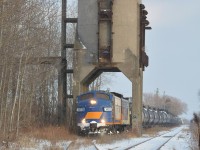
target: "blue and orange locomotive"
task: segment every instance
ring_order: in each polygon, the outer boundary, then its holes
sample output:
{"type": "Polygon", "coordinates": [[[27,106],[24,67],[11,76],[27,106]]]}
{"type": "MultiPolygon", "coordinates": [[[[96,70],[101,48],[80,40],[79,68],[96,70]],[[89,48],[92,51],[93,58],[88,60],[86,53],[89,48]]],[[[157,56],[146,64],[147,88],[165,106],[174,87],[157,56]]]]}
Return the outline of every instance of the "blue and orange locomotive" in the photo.
{"type": "Polygon", "coordinates": [[[90,132],[97,132],[113,130],[114,126],[114,129],[120,131],[125,129],[123,128],[130,124],[129,107],[129,100],[124,98],[123,97],[123,96],[117,93],[113,93],[102,91],[91,91],[86,93],[85,93],[77,97],[77,124],[79,131],[79,133],[83,133],[87,134],[90,132]]]}

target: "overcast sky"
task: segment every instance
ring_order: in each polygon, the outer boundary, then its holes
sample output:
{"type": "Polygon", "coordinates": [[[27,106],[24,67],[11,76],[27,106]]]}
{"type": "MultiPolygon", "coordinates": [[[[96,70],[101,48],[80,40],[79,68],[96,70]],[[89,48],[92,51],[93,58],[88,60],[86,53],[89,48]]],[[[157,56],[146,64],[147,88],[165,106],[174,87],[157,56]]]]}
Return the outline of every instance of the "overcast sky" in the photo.
{"type": "MultiPolygon", "coordinates": [[[[149,14],[147,16],[151,26],[152,30],[146,32],[146,51],[149,58],[149,66],[145,69],[144,74],[143,92],[148,93],[155,93],[156,89],[158,88],[161,96],[165,91],[165,94],[178,98],[185,102],[188,106],[188,113],[184,116],[191,120],[193,112],[200,111],[200,101],[198,98],[198,90],[200,90],[200,29],[200,0],[143,0],[143,5],[144,3],[149,14]]],[[[132,96],[131,82],[127,79],[119,72],[112,80],[112,84],[110,86],[106,86],[105,88],[109,87],[111,91],[115,91],[123,94],[126,96],[132,96]]]]}
{"type": "Polygon", "coordinates": [[[178,98],[188,104],[188,113],[187,118],[192,117],[193,111],[200,111],[200,102],[198,99],[198,90],[200,90],[200,36],[200,1],[198,0],[143,0],[143,4],[144,3],[149,13],[148,15],[148,19],[151,23],[152,29],[151,31],[147,31],[146,42],[146,49],[150,59],[149,66],[144,73],[144,92],[150,92],[154,89],[159,88],[161,92],[165,92],[167,94],[178,98]]]}
{"type": "MultiPolygon", "coordinates": [[[[198,90],[200,90],[200,30],[200,0],[143,0],[143,5],[144,3],[149,14],[147,15],[150,22],[151,30],[146,31],[146,51],[149,58],[149,66],[145,69],[144,74],[144,81],[143,92],[148,93],[155,93],[156,89],[158,88],[161,95],[165,92],[165,94],[178,98],[185,102],[188,106],[188,113],[183,116],[191,120],[193,112],[200,111],[200,100],[198,100],[198,90]]],[[[118,74],[114,80],[113,78],[112,86],[110,86],[110,89],[122,93],[126,96],[131,96],[131,85],[130,81],[118,74]]]]}

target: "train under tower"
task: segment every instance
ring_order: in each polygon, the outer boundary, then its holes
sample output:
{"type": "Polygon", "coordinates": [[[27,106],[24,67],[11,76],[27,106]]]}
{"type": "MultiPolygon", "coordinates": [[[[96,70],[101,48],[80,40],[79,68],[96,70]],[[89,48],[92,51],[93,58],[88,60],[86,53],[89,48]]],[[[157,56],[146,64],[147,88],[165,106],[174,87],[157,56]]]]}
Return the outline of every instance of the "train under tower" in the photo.
{"type": "Polygon", "coordinates": [[[148,65],[148,57],[144,50],[144,46],[145,28],[148,22],[144,22],[144,7],[139,0],[78,0],[78,20],[75,44],[74,47],[74,75],[73,94],[74,98],[81,93],[88,91],[89,84],[95,80],[102,72],[122,72],[132,83],[132,96],[134,100],[133,102],[132,123],[133,131],[137,133],[140,137],[141,133],[142,123],[142,96],[143,74],[144,67],[148,65]]]}

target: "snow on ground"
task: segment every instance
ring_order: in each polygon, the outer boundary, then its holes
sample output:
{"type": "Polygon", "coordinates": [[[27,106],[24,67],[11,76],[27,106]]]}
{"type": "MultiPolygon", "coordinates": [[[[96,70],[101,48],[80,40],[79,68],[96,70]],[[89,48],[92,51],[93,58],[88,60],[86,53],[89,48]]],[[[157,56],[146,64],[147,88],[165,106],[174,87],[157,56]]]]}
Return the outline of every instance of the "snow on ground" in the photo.
{"type": "Polygon", "coordinates": [[[40,140],[32,138],[30,138],[28,142],[21,144],[23,143],[9,143],[7,149],[5,145],[0,146],[0,150],[6,149],[13,150],[37,150],[52,149],[56,149],[60,148],[61,149],[66,150],[69,145],[70,145],[71,141],[61,141],[54,143],[49,142],[51,141],[45,140],[40,140]]]}
{"type": "Polygon", "coordinates": [[[97,148],[100,150],[107,150],[111,149],[120,150],[124,150],[124,149],[133,145],[147,140],[151,138],[150,137],[148,138],[137,138],[125,139],[121,141],[117,141],[113,143],[107,144],[96,144],[97,148]]]}
{"type": "MultiPolygon", "coordinates": [[[[65,150],[68,149],[69,144],[70,146],[69,150],[71,149],[82,150],[96,150],[95,146],[94,148],[94,143],[98,149],[101,150],[115,149],[116,150],[123,150],[131,146],[142,142],[148,140],[150,141],[148,142],[144,142],[142,145],[131,148],[134,150],[154,150],[160,146],[162,144],[158,143],[162,141],[167,141],[168,137],[172,136],[177,133],[179,133],[174,137],[166,144],[160,149],[163,150],[191,150],[193,145],[194,145],[191,133],[190,134],[189,127],[187,126],[183,126],[172,129],[170,133],[167,133],[167,131],[157,133],[159,134],[157,135],[161,135],[163,136],[157,138],[152,141],[150,139],[154,137],[146,134],[139,138],[133,138],[118,140],[108,144],[100,144],[95,141],[97,140],[93,140],[87,141],[81,137],[78,139],[74,141],[68,141],[66,140],[52,143],[52,142],[46,140],[30,139],[29,141],[29,145],[25,145],[23,146],[19,144],[13,143],[9,143],[9,149],[31,150],[55,149],[61,149],[65,150]],[[30,143],[34,143],[35,144],[30,144],[30,143]]],[[[0,149],[2,149],[1,145],[0,149]]]]}
{"type": "Polygon", "coordinates": [[[170,132],[163,135],[155,138],[142,144],[131,149],[132,150],[143,150],[148,148],[148,150],[155,150],[160,148],[158,147],[161,147],[163,143],[167,142],[170,137],[172,137],[183,129],[185,127],[179,127],[177,128],[176,128],[170,132]]]}
{"type": "MultiPolygon", "coordinates": [[[[148,142],[143,143],[141,146],[138,146],[131,149],[134,150],[154,150],[158,148],[163,144],[160,144],[168,140],[167,136],[168,137],[171,137],[180,131],[182,131],[168,142],[161,150],[191,150],[192,145],[191,142],[192,140],[191,135],[188,130],[190,128],[187,126],[183,126],[172,129],[169,133],[166,133],[166,131],[162,132],[159,132],[158,135],[164,135],[148,142]]],[[[142,137],[138,138],[134,138],[126,139],[119,141],[114,142],[109,144],[96,144],[99,150],[107,150],[109,149],[122,150],[138,143],[140,143],[149,139],[154,138],[147,135],[143,135],[142,137]]],[[[83,148],[86,149],[88,148],[83,148]]],[[[81,150],[83,150],[82,148],[81,150]]]]}
{"type": "Polygon", "coordinates": [[[184,130],[181,132],[173,138],[165,145],[160,149],[163,150],[189,150],[193,149],[192,146],[194,144],[193,142],[191,133],[187,132],[189,131],[184,130]]]}

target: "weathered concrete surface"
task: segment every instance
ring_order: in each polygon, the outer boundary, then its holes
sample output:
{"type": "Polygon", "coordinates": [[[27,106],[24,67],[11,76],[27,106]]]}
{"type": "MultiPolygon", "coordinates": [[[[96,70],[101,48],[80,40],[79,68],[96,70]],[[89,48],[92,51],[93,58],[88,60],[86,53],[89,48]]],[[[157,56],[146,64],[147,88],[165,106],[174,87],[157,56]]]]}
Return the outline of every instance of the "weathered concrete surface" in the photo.
{"type": "Polygon", "coordinates": [[[139,47],[140,37],[139,33],[140,29],[139,18],[139,7],[140,1],[136,0],[113,0],[113,15],[112,32],[108,31],[108,28],[105,23],[100,25],[100,33],[98,33],[98,6],[97,0],[79,0],[79,6],[78,27],[75,46],[74,59],[74,82],[73,93],[74,97],[88,90],[88,85],[95,77],[99,75],[98,70],[102,68],[118,68],[132,83],[133,88],[132,96],[134,100],[133,105],[132,117],[133,129],[138,135],[141,135],[142,115],[142,85],[143,73],[139,66],[139,47]],[[105,44],[106,45],[108,41],[110,35],[113,41],[113,50],[112,48],[113,55],[111,63],[107,63],[103,64],[98,63],[98,45],[101,44],[101,45],[105,44]],[[98,34],[100,35],[101,39],[100,44],[98,38],[98,34]]]}
{"type": "Polygon", "coordinates": [[[136,0],[114,0],[113,9],[113,56],[113,62],[122,62],[126,61],[124,57],[125,55],[124,51],[127,49],[128,49],[132,52],[133,56],[134,54],[137,58],[139,54],[139,10],[138,1],[136,0]]]}
{"type": "Polygon", "coordinates": [[[98,9],[97,0],[79,0],[78,3],[78,36],[83,44],[86,46],[87,50],[96,55],[97,55],[98,51],[98,40],[97,36],[98,28],[98,9]]]}

